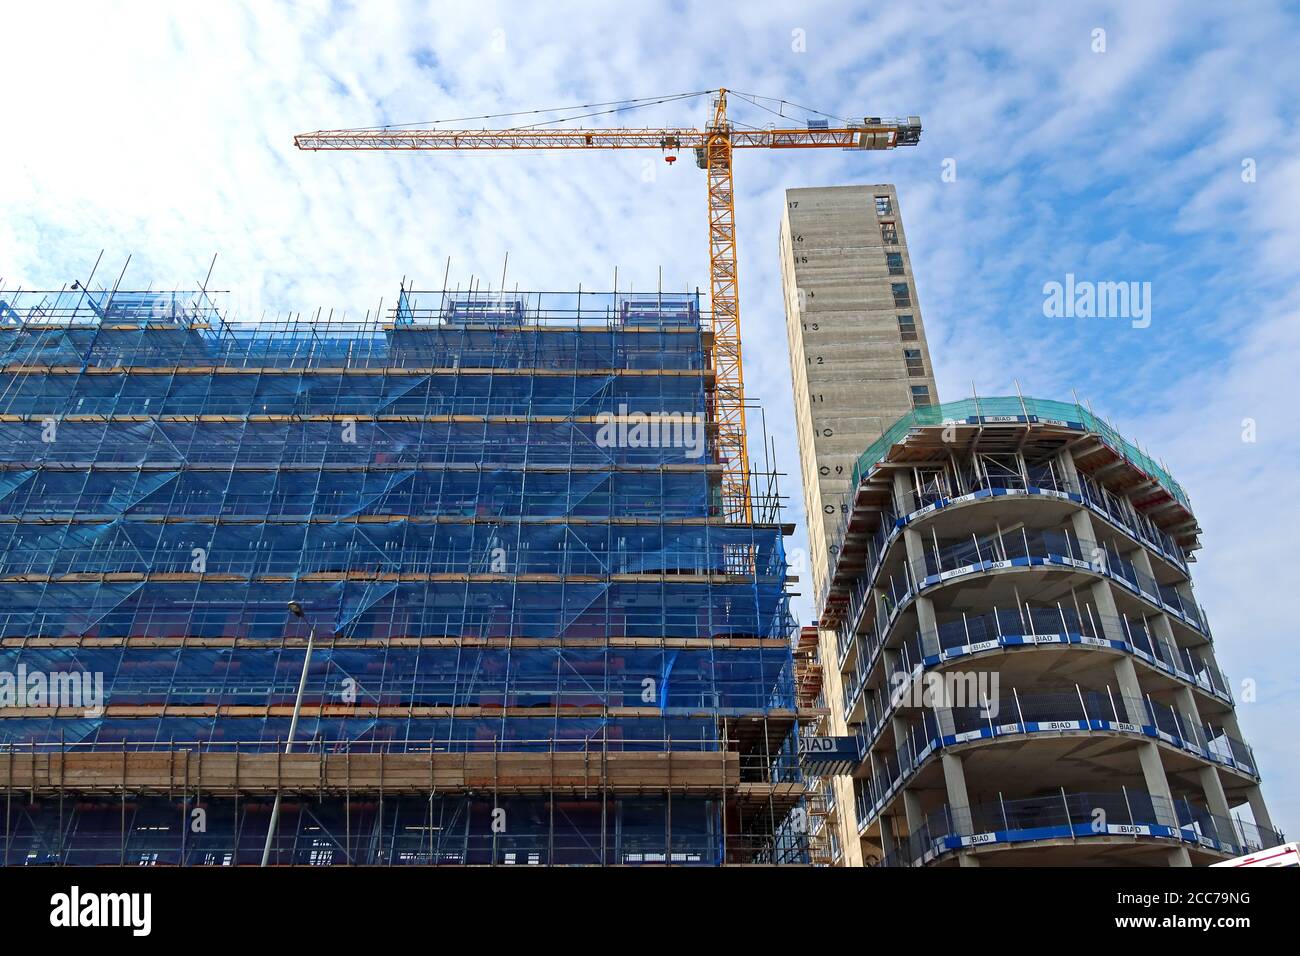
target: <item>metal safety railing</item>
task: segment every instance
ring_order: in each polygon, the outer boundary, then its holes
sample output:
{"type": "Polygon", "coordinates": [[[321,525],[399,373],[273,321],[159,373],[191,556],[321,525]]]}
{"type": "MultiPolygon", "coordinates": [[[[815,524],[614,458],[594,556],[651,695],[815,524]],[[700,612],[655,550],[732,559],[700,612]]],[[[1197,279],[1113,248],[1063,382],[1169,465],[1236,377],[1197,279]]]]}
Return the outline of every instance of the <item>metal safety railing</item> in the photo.
{"type": "Polygon", "coordinates": [[[1083,838],[1090,836],[1172,836],[1201,844],[1210,840],[1221,852],[1237,854],[1251,852],[1284,842],[1282,832],[1246,821],[1214,814],[1184,798],[1171,801],[1136,789],[1105,793],[1061,791],[1028,798],[1002,799],[966,806],[946,804],[927,815],[915,831],[900,839],[876,865],[913,867],[959,847],[961,841],[984,833],[994,838],[988,842],[1021,842],[1026,839],[1083,838]]]}
{"type": "Polygon", "coordinates": [[[1140,699],[1105,690],[1086,690],[1077,686],[1057,692],[1027,691],[998,687],[989,698],[956,706],[934,705],[922,701],[918,718],[906,722],[902,738],[885,735],[890,716],[897,712],[899,703],[911,699],[905,694],[877,694],[864,704],[865,713],[858,745],[871,774],[856,783],[860,827],[870,821],[908,779],[952,738],[967,735],[969,740],[1021,734],[1034,730],[1029,725],[1047,724],[1052,732],[1069,730],[1092,731],[1092,721],[1105,721],[1109,730],[1120,724],[1136,733],[1146,726],[1169,737],[1175,745],[1198,753],[1205,759],[1231,763],[1258,778],[1254,754],[1247,743],[1210,724],[1196,721],[1175,707],[1153,700],[1149,694],[1140,699]],[[879,742],[893,742],[889,748],[875,746],[879,742]]]}
{"type": "MultiPolygon", "coordinates": [[[[1180,484],[1158,463],[1081,405],[1020,397],[975,398],[915,409],[900,418],[856,459],[848,490],[840,506],[840,526],[833,537],[832,554],[839,554],[853,511],[853,502],[857,488],[891,446],[902,440],[913,428],[980,421],[988,417],[1003,422],[1045,422],[1072,426],[1095,434],[1118,455],[1151,478],[1190,512],[1190,502],[1180,484]]],[[[963,493],[975,492],[983,488],[1036,486],[1083,494],[1088,504],[1157,546],[1160,550],[1185,568],[1185,557],[1180,548],[1151,522],[1118,501],[1084,476],[1086,487],[1073,489],[1064,477],[1040,468],[1033,472],[1029,480],[993,477],[976,473],[965,477],[973,485],[963,493]]],[[[887,537],[896,516],[882,517],[882,529],[887,537]]],[[[824,607],[829,581],[819,599],[824,607]]]]}
{"type": "MultiPolygon", "coordinates": [[[[1143,618],[1122,614],[1116,617],[1098,614],[1089,603],[1079,607],[1060,603],[1053,607],[994,608],[941,623],[936,631],[913,629],[903,634],[893,646],[900,658],[883,677],[887,683],[897,672],[908,674],[931,659],[986,644],[1004,646],[1008,641],[1040,643],[1043,636],[1124,642],[1185,681],[1207,690],[1227,701],[1232,701],[1231,686],[1220,667],[1195,649],[1172,644],[1153,630],[1143,618]]],[[[843,703],[847,713],[880,662],[887,645],[877,635],[892,632],[872,630],[840,643],[843,703]],[[854,649],[851,666],[843,667],[854,649]]]]}
{"type": "Polygon", "coordinates": [[[923,556],[914,560],[903,559],[896,570],[885,570],[884,548],[869,544],[866,571],[855,580],[836,633],[841,652],[861,625],[861,615],[873,612],[875,629],[883,634],[897,608],[914,596],[928,579],[955,572],[979,570],[984,563],[1029,559],[1052,560],[1067,559],[1072,565],[1115,577],[1127,583],[1149,601],[1173,612],[1201,633],[1209,634],[1209,626],[1203,610],[1184,590],[1185,586],[1162,582],[1140,570],[1109,543],[1102,544],[1077,537],[1071,529],[1032,529],[1022,526],[1014,531],[998,532],[957,540],[933,538],[922,541],[923,556]]]}

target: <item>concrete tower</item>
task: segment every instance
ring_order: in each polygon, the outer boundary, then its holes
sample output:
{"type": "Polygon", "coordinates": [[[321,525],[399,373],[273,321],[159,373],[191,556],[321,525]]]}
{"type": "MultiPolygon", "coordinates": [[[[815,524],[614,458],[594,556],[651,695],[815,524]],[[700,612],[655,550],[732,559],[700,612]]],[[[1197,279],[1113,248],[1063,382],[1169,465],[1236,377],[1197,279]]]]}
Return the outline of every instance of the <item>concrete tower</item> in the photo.
{"type": "MultiPolygon", "coordinates": [[[[841,508],[855,459],[891,424],[914,407],[937,403],[938,396],[895,187],[887,184],[789,189],[780,231],[781,264],[808,535],[814,600],[820,603],[834,556],[831,550],[844,516],[841,508]]],[[[827,793],[834,842],[847,845],[846,863],[857,863],[851,803],[833,791],[827,793]]],[[[835,668],[826,668],[825,689],[832,711],[828,732],[838,736],[846,732],[835,703],[841,692],[835,668]]],[[[823,648],[833,653],[833,640],[823,648]]]]}

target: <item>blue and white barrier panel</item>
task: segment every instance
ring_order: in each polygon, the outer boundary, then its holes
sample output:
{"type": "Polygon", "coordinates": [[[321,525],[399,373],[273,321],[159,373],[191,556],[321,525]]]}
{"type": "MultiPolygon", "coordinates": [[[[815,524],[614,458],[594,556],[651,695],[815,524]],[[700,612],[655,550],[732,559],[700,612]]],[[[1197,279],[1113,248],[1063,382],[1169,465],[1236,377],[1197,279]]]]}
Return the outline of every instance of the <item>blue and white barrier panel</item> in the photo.
{"type": "Polygon", "coordinates": [[[831,776],[851,773],[861,761],[862,757],[859,738],[852,737],[812,736],[800,739],[799,750],[802,768],[806,774],[817,776],[831,776]]]}

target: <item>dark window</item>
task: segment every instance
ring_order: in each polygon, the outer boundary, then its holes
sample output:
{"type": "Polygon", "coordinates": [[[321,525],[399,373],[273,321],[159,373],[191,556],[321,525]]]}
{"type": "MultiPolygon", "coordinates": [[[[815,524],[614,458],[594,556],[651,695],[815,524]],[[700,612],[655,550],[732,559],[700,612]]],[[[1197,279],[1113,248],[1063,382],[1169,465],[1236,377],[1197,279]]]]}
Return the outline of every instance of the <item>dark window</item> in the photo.
{"type": "Polygon", "coordinates": [[[883,243],[888,244],[898,244],[897,225],[893,222],[883,222],[881,225],[881,234],[883,243]]]}
{"type": "Polygon", "coordinates": [[[895,307],[910,307],[911,303],[911,299],[908,284],[904,282],[891,284],[895,307]]]}
{"type": "Polygon", "coordinates": [[[931,401],[928,386],[925,385],[911,386],[912,403],[914,407],[931,406],[931,401]]]}
{"type": "Polygon", "coordinates": [[[903,352],[909,376],[922,376],[925,374],[921,351],[918,349],[904,349],[903,352]]]}
{"type": "Polygon", "coordinates": [[[897,316],[899,328],[900,336],[901,341],[916,341],[918,337],[915,323],[914,316],[910,314],[901,314],[897,316]]]}
{"type": "Polygon", "coordinates": [[[878,217],[883,217],[892,215],[892,203],[889,195],[878,195],[874,197],[875,206],[878,217]]]}
{"type": "Polygon", "coordinates": [[[886,254],[886,258],[889,274],[895,276],[904,274],[904,264],[902,254],[891,252],[886,254]]]}

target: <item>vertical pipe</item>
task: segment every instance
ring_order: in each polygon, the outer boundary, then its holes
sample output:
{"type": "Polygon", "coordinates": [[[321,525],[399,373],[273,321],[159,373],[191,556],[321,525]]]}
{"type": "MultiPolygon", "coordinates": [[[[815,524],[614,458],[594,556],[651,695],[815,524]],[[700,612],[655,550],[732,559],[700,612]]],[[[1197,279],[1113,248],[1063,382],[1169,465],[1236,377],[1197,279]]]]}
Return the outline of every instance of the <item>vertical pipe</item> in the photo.
{"type": "MultiPolygon", "coordinates": [[[[127,759],[126,742],[125,737],[122,742],[122,778],[120,844],[120,865],[125,866],[126,860],[126,844],[127,840],[126,831],[127,781],[128,777],[127,768],[127,759]]],[[[33,789],[35,785],[35,775],[33,775],[33,789]]]]}
{"type": "MultiPolygon", "coordinates": [[[[301,673],[284,753],[291,752],[301,709],[314,645],[315,625],[313,624],[310,629],[301,673]]],[[[277,833],[281,807],[281,788],[279,779],[277,779],[277,789],[260,866],[265,867],[269,864],[272,845],[277,833]]]]}
{"type": "Polygon", "coordinates": [[[15,758],[15,751],[11,748],[8,755],[8,771],[6,779],[6,799],[5,832],[4,866],[9,866],[9,855],[11,840],[11,812],[13,777],[15,758]]]}
{"type": "MultiPolygon", "coordinates": [[[[1104,631],[1098,627],[1097,622],[1094,617],[1092,612],[1092,608],[1090,604],[1086,604],[1082,606],[1087,612],[1087,616],[1092,632],[1092,636],[1099,638],[1105,638],[1104,631]]],[[[1077,604],[1077,595],[1076,597],[1076,606],[1077,604]]]]}
{"type": "Polygon", "coordinates": [[[1065,821],[1071,832],[1071,837],[1073,841],[1075,838],[1073,823],[1070,813],[1068,801],[1064,788],[1061,786],[1060,791],[1065,814],[1065,821]]]}

